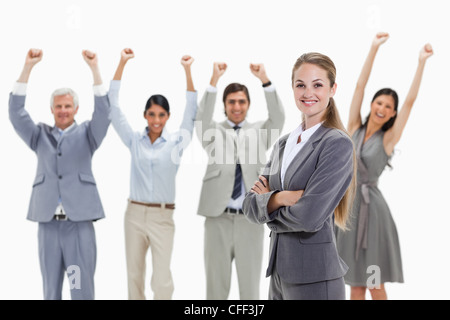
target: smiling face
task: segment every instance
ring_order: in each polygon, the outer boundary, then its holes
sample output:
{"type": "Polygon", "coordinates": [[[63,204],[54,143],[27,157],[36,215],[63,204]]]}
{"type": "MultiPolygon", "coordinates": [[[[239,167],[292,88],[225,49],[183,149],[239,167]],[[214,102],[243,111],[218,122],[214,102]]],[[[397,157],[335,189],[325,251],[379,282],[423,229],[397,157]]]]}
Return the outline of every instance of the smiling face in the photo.
{"type": "Polygon", "coordinates": [[[330,98],[334,96],[336,89],[336,83],[331,87],[327,72],[327,71],[313,64],[308,63],[304,63],[294,72],[293,79],[293,89],[295,101],[298,109],[304,114],[307,128],[311,127],[321,122],[328,106],[330,98]]]}
{"type": "Polygon", "coordinates": [[[249,106],[249,101],[246,95],[243,91],[239,91],[228,94],[225,100],[225,112],[229,120],[237,125],[245,120],[246,116],[249,106]]]}
{"type": "Polygon", "coordinates": [[[65,95],[55,96],[53,101],[52,112],[54,116],[55,122],[55,126],[63,130],[71,126],[74,122],[74,118],[78,110],[78,106],[74,107],[74,101],[72,96],[68,94],[65,95]]]}
{"type": "Polygon", "coordinates": [[[371,104],[371,109],[369,121],[371,121],[377,126],[382,126],[392,118],[396,114],[395,107],[395,101],[393,97],[389,95],[382,94],[374,99],[374,100],[371,104]]]}
{"type": "Polygon", "coordinates": [[[164,108],[159,105],[155,104],[152,105],[152,106],[148,108],[144,115],[144,116],[148,123],[149,134],[160,136],[162,132],[167,120],[169,119],[170,115],[164,108]]]}

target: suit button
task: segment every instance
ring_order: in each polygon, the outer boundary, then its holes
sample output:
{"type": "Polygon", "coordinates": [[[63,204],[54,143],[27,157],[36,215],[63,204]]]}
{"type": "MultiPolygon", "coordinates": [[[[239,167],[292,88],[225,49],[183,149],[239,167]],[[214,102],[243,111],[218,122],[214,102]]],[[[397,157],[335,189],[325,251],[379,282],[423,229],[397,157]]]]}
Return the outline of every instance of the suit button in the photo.
{"type": "Polygon", "coordinates": [[[62,176],[60,174],[59,179],[62,179],[62,176]]]}
{"type": "Polygon", "coordinates": [[[59,154],[58,152],[58,156],[62,156],[62,155],[61,151],[59,154]]]}

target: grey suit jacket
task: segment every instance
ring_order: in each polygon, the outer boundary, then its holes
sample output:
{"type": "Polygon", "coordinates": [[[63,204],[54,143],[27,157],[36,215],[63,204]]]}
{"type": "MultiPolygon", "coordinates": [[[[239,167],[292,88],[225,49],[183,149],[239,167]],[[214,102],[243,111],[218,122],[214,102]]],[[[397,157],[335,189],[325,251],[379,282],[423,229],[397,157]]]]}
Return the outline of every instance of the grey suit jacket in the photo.
{"type": "Polygon", "coordinates": [[[104,212],[91,168],[93,154],[100,145],[106,134],[110,123],[109,116],[109,102],[107,96],[95,97],[95,107],[92,119],[72,128],[60,138],[58,129],[42,123],[35,124],[25,109],[25,96],[21,96],[10,94],[9,107],[9,116],[15,130],[28,146],[36,153],[38,162],[36,175],[33,186],[27,219],[39,222],[47,222],[52,219],[60,198],[69,219],[73,221],[84,221],[104,218],[104,212]]]}
{"type": "Polygon", "coordinates": [[[284,281],[292,283],[310,283],[340,278],[347,272],[348,267],[339,256],[337,251],[334,233],[334,211],[350,184],[353,174],[353,144],[350,138],[340,130],[327,128],[321,126],[313,135],[294,159],[287,169],[284,181],[281,181],[281,166],[283,159],[283,155],[288,135],[282,137],[274,147],[270,160],[265,169],[264,175],[268,178],[271,192],[259,195],[250,192],[246,194],[243,206],[244,213],[251,222],[261,224],[266,223],[271,231],[270,252],[269,263],[266,276],[271,276],[275,263],[277,272],[284,281]],[[290,207],[282,207],[272,213],[267,213],[267,205],[271,195],[282,190],[304,190],[304,194],[296,204],[290,207]]]}
{"type": "Polygon", "coordinates": [[[270,92],[264,91],[269,115],[267,120],[254,123],[246,122],[237,134],[226,120],[220,123],[213,121],[214,108],[217,94],[206,91],[199,105],[196,118],[196,128],[197,136],[208,155],[208,165],[203,180],[198,211],[199,216],[216,217],[223,213],[231,197],[234,184],[236,163],[239,157],[245,187],[248,191],[256,180],[267,162],[266,152],[279,138],[285,120],[284,109],[276,91],[270,92]]]}

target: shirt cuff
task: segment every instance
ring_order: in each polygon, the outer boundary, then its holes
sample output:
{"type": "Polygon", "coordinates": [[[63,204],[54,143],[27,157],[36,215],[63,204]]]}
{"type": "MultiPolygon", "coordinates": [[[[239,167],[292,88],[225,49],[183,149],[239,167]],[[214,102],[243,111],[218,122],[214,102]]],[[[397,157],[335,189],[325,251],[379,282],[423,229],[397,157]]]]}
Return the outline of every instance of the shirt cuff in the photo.
{"type": "Polygon", "coordinates": [[[104,84],[99,84],[101,85],[94,85],[93,87],[94,95],[97,96],[103,96],[107,95],[107,92],[104,86],[102,85],[104,84]]]}
{"type": "Polygon", "coordinates": [[[116,90],[120,89],[121,84],[121,80],[111,80],[110,83],[110,90],[113,89],[111,90],[116,90]]]}
{"type": "Polygon", "coordinates": [[[208,92],[213,93],[217,93],[218,89],[217,91],[217,88],[211,85],[209,85],[206,90],[208,92]]]}
{"type": "Polygon", "coordinates": [[[275,92],[276,90],[275,86],[273,84],[267,87],[264,87],[264,91],[269,92],[275,92]]]}
{"type": "Polygon", "coordinates": [[[186,91],[186,97],[187,101],[194,102],[198,101],[197,100],[197,91],[193,92],[194,91],[186,91]]]}
{"type": "Polygon", "coordinates": [[[26,96],[27,84],[28,83],[16,82],[15,81],[12,92],[13,95],[26,96]]]}

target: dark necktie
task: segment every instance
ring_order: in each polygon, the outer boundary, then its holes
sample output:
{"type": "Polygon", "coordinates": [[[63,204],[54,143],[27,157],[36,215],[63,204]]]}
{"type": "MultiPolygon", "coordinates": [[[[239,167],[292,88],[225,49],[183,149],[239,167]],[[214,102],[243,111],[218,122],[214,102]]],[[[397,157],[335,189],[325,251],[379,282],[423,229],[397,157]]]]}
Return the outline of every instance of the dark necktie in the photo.
{"type": "MultiPolygon", "coordinates": [[[[235,200],[241,195],[242,178],[242,174],[241,167],[239,163],[239,158],[237,161],[235,173],[235,179],[232,196],[232,199],[235,200]]],[[[240,127],[236,125],[236,126],[233,127],[234,130],[238,130],[240,127]]]]}

